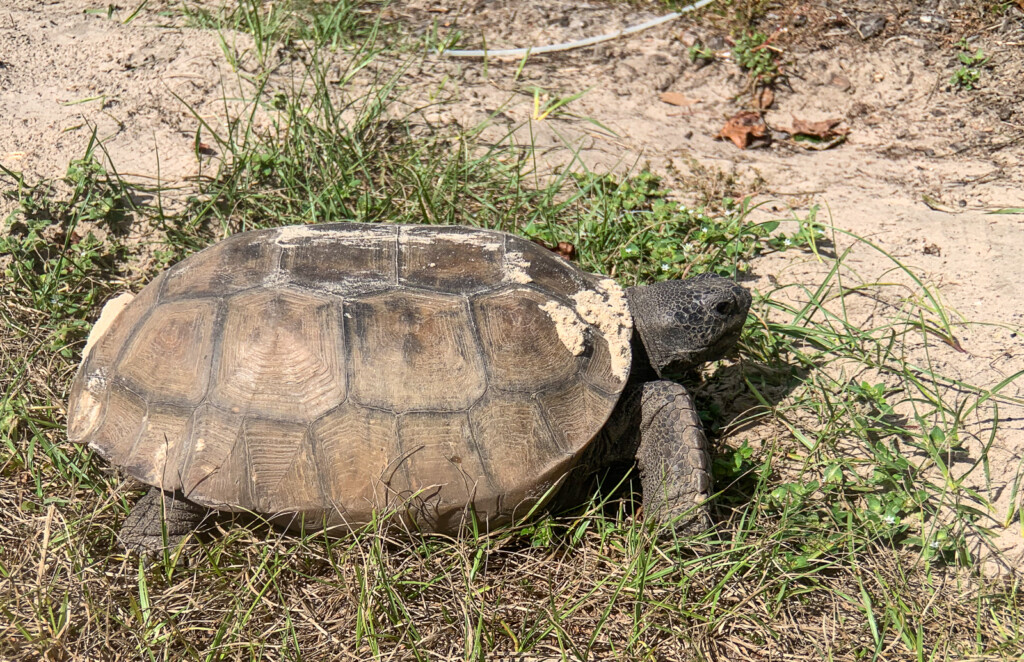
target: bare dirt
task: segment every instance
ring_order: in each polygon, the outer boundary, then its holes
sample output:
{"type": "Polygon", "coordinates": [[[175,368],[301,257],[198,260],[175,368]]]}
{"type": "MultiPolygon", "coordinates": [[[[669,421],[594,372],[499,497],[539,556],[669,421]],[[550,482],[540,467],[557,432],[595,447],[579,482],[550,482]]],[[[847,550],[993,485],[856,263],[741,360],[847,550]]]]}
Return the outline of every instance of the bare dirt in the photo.
{"type": "MultiPolygon", "coordinates": [[[[500,141],[512,130],[521,141],[532,140],[546,169],[568,162],[571,147],[589,168],[627,170],[648,164],[693,201],[722,192],[756,195],[766,217],[805,216],[813,203],[824,206],[818,218],[867,239],[918,272],[961,317],[954,319],[962,352],[936,342],[927,355],[939,372],[987,388],[1024,369],[1024,259],[1024,215],[989,212],[1024,207],[1024,14],[1013,5],[1002,15],[983,11],[975,1],[836,1],[784,2],[761,23],[782,55],[783,71],[764,119],[774,140],[743,150],[715,137],[728,118],[752,106],[750,76],[731,62],[730,24],[712,15],[688,16],[637,34],[583,49],[520,60],[458,59],[429,55],[403,78],[409,106],[425,106],[433,93],[447,101],[427,112],[428,119],[470,127],[488,123],[482,139],[500,141]],[[827,150],[805,150],[785,134],[796,122],[834,119],[849,131],[844,143],[827,150]],[[958,91],[949,85],[962,36],[991,56],[975,91],[958,91]],[[692,43],[704,43],[719,56],[712,64],[693,63],[687,53],[692,43]],[[584,95],[540,120],[546,103],[585,91],[584,95]],[[715,171],[724,173],[721,191],[709,190],[715,171]],[[664,92],[674,93],[678,106],[661,100],[664,92]]],[[[127,178],[187,191],[205,163],[196,153],[197,118],[222,123],[243,82],[226,59],[217,32],[182,27],[182,21],[147,10],[126,25],[130,7],[107,14],[107,4],[88,0],[11,0],[0,13],[0,164],[31,179],[62,176],[70,160],[81,157],[94,132],[114,167],[127,178]]],[[[664,11],[621,3],[493,0],[430,2],[394,2],[387,16],[421,32],[461,30],[465,48],[485,43],[491,49],[563,43],[640,23],[664,11]]],[[[1002,520],[1019,496],[1006,487],[1019,477],[1024,455],[1024,407],[1010,403],[1000,408],[996,438],[991,451],[991,482],[975,485],[996,504],[995,520],[1002,520]]],[[[786,252],[758,260],[752,285],[765,290],[777,282],[814,284],[826,268],[813,257],[786,252]]],[[[860,245],[846,261],[863,282],[898,280],[888,257],[860,245]]],[[[1008,567],[1019,567],[1024,548],[1019,517],[1010,519],[994,543],[1008,567]]],[[[993,422],[988,413],[971,422],[971,452],[985,443],[993,422]]],[[[868,300],[850,314],[868,320],[876,311],[868,300]]],[[[1021,400],[1021,379],[1002,392],[1021,400]]],[[[0,214],[6,216],[13,202],[2,200],[0,214]]]]}
{"type": "Polygon", "coordinates": [[[202,30],[159,28],[160,21],[122,23],[124,12],[108,18],[105,3],[84,1],[58,2],[12,0],[0,13],[0,164],[24,174],[29,181],[62,176],[71,160],[83,157],[94,132],[119,173],[142,181],[180,183],[197,172],[194,141],[198,117],[210,116],[230,93],[224,83],[234,79],[215,36],[202,30]]]}

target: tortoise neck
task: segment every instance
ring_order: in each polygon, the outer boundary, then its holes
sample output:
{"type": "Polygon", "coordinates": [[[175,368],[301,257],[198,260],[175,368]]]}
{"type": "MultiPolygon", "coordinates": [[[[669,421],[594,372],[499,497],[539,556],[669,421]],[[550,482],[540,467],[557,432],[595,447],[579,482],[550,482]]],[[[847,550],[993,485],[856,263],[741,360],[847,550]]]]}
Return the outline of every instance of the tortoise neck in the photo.
{"type": "Polygon", "coordinates": [[[629,378],[629,383],[641,383],[661,379],[650,359],[638,328],[634,325],[631,338],[631,368],[629,378]]]}
{"type": "Polygon", "coordinates": [[[632,365],[629,381],[635,383],[661,379],[658,368],[653,364],[643,337],[645,329],[642,314],[643,307],[638,300],[642,285],[626,288],[627,301],[633,321],[633,327],[631,339],[632,365]]]}

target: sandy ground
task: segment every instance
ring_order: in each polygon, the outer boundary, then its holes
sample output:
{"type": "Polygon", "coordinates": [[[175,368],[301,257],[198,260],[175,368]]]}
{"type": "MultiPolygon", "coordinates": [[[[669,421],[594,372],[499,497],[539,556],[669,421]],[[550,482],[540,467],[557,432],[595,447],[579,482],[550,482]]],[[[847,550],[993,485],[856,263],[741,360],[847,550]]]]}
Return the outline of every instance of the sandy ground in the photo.
{"type": "MultiPolygon", "coordinates": [[[[562,112],[529,124],[536,144],[549,166],[566,159],[565,145],[572,145],[589,167],[626,169],[648,164],[683,192],[701,167],[735,175],[744,189],[769,202],[759,214],[804,216],[811,203],[825,205],[819,217],[871,241],[918,272],[967,323],[956,326],[963,353],[941,345],[931,346],[929,358],[947,375],[989,388],[1024,368],[1024,308],[1020,301],[1024,276],[1024,214],[989,214],[994,209],[1024,206],[1024,13],[1012,7],[1003,17],[980,14],[971,2],[818,1],[769,16],[776,44],[785,51],[785,75],[764,118],[777,137],[771,144],[744,150],[714,137],[728,117],[749,106],[748,77],[729,61],[728,27],[711,20],[684,19],[595,47],[531,59],[520,71],[518,61],[427,57],[405,76],[411,105],[442,88],[450,103],[433,110],[430,119],[470,126],[490,122],[483,139],[498,140],[534,113],[533,85],[563,97],[588,90],[562,112]],[[797,119],[812,121],[840,117],[849,131],[846,143],[826,151],[803,150],[780,134],[797,119]],[[948,80],[957,66],[954,43],[965,34],[993,57],[978,90],[968,93],[949,89],[948,80]],[[695,40],[710,46],[722,59],[705,67],[691,62],[686,51],[695,40]],[[871,15],[886,18],[882,32],[865,39],[856,30],[871,15]],[[681,107],[661,101],[665,91],[693,102],[681,107]]],[[[217,124],[243,84],[225,58],[216,32],[189,29],[149,11],[125,25],[131,7],[107,15],[107,4],[85,0],[11,0],[0,12],[0,163],[30,178],[61,176],[70,160],[82,156],[94,130],[117,170],[132,179],[188,190],[200,168],[194,149],[198,117],[217,124]]],[[[453,0],[449,2],[397,2],[388,15],[418,30],[463,31],[465,46],[486,42],[490,49],[564,42],[639,23],[657,14],[625,4],[453,0]]],[[[992,451],[992,484],[978,486],[996,503],[998,520],[1011,506],[1010,485],[1024,460],[1024,408],[1009,402],[1000,408],[997,438],[992,451]]],[[[757,261],[755,287],[771,287],[771,279],[813,284],[823,268],[813,257],[787,252],[757,261]]],[[[893,279],[889,258],[861,247],[847,261],[864,282],[893,279]]],[[[996,540],[1012,566],[1024,555],[1019,517],[996,540]]],[[[970,428],[974,450],[987,439],[991,413],[981,412],[970,428]]],[[[1021,399],[1020,379],[1002,394],[1021,399]]],[[[870,302],[854,316],[871,317],[870,302]]],[[[1,200],[0,214],[6,215],[12,202],[1,200]]]]}

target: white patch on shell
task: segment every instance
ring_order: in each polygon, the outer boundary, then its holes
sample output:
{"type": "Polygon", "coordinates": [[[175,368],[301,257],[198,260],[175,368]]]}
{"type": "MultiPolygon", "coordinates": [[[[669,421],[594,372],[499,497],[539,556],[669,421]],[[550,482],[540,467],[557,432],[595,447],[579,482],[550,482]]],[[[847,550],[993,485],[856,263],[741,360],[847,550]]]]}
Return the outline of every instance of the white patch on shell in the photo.
{"type": "Polygon", "coordinates": [[[277,245],[284,247],[296,246],[299,242],[306,244],[340,243],[351,246],[362,247],[374,246],[383,241],[394,241],[394,235],[388,236],[361,228],[351,229],[328,229],[322,226],[312,225],[283,226],[277,230],[277,234],[274,240],[277,245]]]}
{"type": "Polygon", "coordinates": [[[274,288],[286,285],[290,282],[288,275],[283,271],[279,269],[275,269],[266,275],[261,282],[261,285],[266,288],[274,288]]]}
{"type": "Polygon", "coordinates": [[[104,305],[99,318],[92,328],[87,339],[82,355],[83,362],[87,359],[91,350],[100,339],[109,329],[114,321],[129,303],[134,299],[134,294],[125,292],[110,300],[104,305]]]}
{"type": "Polygon", "coordinates": [[[611,357],[611,372],[623,382],[628,376],[631,364],[630,340],[633,323],[624,291],[613,279],[601,279],[593,290],[587,289],[577,292],[573,297],[576,312],[585,321],[597,329],[606,340],[611,357]]]}
{"type": "Polygon", "coordinates": [[[484,249],[493,251],[500,250],[503,246],[502,237],[492,232],[482,231],[470,231],[472,232],[446,233],[420,233],[400,232],[399,244],[435,244],[442,242],[480,246],[484,249]]]}
{"type": "Polygon", "coordinates": [[[521,252],[513,251],[509,251],[504,255],[503,264],[503,281],[524,284],[532,282],[532,279],[526,270],[530,267],[530,263],[521,252]]]}
{"type": "Polygon", "coordinates": [[[86,389],[90,391],[105,391],[107,386],[108,380],[106,368],[99,368],[89,376],[86,382],[86,389]]]}
{"type": "Polygon", "coordinates": [[[90,435],[97,426],[102,408],[102,401],[92,393],[94,388],[101,393],[105,390],[105,381],[98,377],[92,377],[87,381],[86,386],[78,397],[76,410],[72,412],[73,420],[69,428],[69,432],[73,430],[76,437],[70,441],[77,441],[90,435]]]}
{"type": "MultiPolygon", "coordinates": [[[[108,387],[108,378],[106,368],[100,368],[88,376],[77,401],[76,411],[71,412],[72,420],[68,427],[69,435],[74,431],[75,438],[70,441],[77,441],[89,436],[93,433],[99,422],[99,416],[103,409],[103,403],[97,394],[105,394],[108,387]]],[[[103,454],[103,450],[96,447],[90,440],[89,447],[103,454]]]]}
{"type": "Polygon", "coordinates": [[[547,314],[554,324],[560,341],[574,355],[579,355],[584,351],[586,343],[585,333],[586,326],[573,310],[555,301],[550,301],[538,307],[547,314]]]}

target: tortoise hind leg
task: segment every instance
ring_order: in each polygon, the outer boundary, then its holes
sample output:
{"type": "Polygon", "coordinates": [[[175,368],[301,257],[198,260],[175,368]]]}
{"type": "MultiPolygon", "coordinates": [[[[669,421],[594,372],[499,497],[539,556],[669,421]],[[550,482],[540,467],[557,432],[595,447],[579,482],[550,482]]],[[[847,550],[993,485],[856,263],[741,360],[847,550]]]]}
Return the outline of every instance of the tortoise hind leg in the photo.
{"type": "Polygon", "coordinates": [[[712,483],[709,447],[692,398],[685,388],[671,381],[655,381],[644,384],[640,402],[639,446],[636,455],[640,469],[645,514],[663,521],[679,518],[674,527],[680,533],[696,533],[706,530],[711,524],[705,501],[711,496],[712,483]]]}
{"type": "Polygon", "coordinates": [[[167,548],[174,548],[190,533],[197,528],[207,514],[208,510],[177,495],[166,493],[154,487],[135,504],[121,528],[119,535],[122,545],[128,550],[143,553],[161,552],[165,547],[165,531],[167,548]]]}

